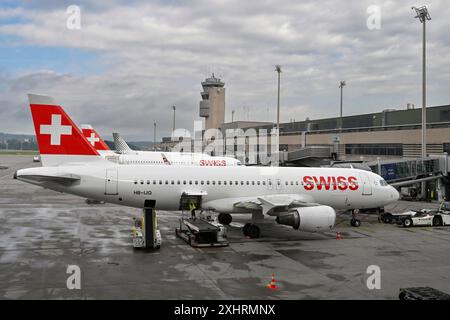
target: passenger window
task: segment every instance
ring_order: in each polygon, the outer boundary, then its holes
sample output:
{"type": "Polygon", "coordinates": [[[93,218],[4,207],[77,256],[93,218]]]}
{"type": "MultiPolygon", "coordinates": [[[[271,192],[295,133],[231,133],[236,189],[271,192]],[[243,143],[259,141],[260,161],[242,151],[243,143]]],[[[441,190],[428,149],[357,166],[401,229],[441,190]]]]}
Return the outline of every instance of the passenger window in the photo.
{"type": "Polygon", "coordinates": [[[169,181],[167,180],[165,180],[165,184],[168,185],[169,183],[169,181]]]}
{"type": "Polygon", "coordinates": [[[171,184],[174,185],[174,180],[171,180],[171,184]]]}
{"type": "Polygon", "coordinates": [[[244,185],[244,181],[241,181],[241,185],[244,185]]]}
{"type": "Polygon", "coordinates": [[[189,184],[192,185],[192,180],[191,181],[190,179],[189,184]]]}
{"type": "Polygon", "coordinates": [[[183,184],[186,185],[186,180],[183,180],[183,184]]]}
{"type": "Polygon", "coordinates": [[[212,183],[212,185],[215,185],[215,180],[213,180],[212,183]]]}
{"type": "Polygon", "coordinates": [[[219,185],[221,185],[221,181],[219,179],[218,184],[219,185]]]}
{"type": "Polygon", "coordinates": [[[288,181],[285,181],[285,185],[288,186],[288,181]]]}
{"type": "Polygon", "coordinates": [[[144,181],[142,180],[140,182],[142,186],[144,183],[144,181]]]}
{"type": "Polygon", "coordinates": [[[257,185],[259,186],[260,185],[260,181],[257,181],[257,185]]]}
{"type": "Polygon", "coordinates": [[[262,181],[262,185],[265,186],[266,184],[266,182],[264,181],[262,181]]]}
{"type": "Polygon", "coordinates": [[[161,181],[163,180],[159,180],[159,183],[161,186],[163,182],[161,181]]]}
{"type": "Polygon", "coordinates": [[[249,181],[246,181],[246,185],[249,185],[249,181]]]}
{"type": "Polygon", "coordinates": [[[201,181],[201,185],[204,185],[204,181],[202,179],[201,181]]]}
{"type": "Polygon", "coordinates": [[[150,181],[148,179],[147,182],[148,186],[150,183],[150,181]]]}
{"type": "Polygon", "coordinates": [[[206,184],[209,185],[210,183],[209,179],[208,181],[207,179],[206,184]]]}
{"type": "Polygon", "coordinates": [[[198,181],[196,179],[195,181],[195,185],[198,185],[198,181]]]}
{"type": "Polygon", "coordinates": [[[238,185],[240,183],[237,181],[235,181],[235,185],[238,185]]]}
{"type": "Polygon", "coordinates": [[[255,185],[255,181],[252,181],[252,185],[255,185]]]}
{"type": "Polygon", "coordinates": [[[225,182],[222,184],[227,185],[227,181],[223,181],[225,182]]]}
{"type": "Polygon", "coordinates": [[[139,181],[134,181],[134,184],[137,184],[138,182],[139,181]]]}

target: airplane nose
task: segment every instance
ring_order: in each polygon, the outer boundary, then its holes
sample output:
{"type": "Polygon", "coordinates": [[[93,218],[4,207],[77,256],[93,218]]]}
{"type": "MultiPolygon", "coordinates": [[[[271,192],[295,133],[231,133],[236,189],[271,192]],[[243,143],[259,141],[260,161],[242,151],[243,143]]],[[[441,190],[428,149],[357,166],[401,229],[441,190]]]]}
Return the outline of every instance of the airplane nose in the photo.
{"type": "Polygon", "coordinates": [[[391,187],[392,189],[392,197],[393,197],[395,201],[399,200],[400,196],[399,192],[393,187],[391,187]]]}

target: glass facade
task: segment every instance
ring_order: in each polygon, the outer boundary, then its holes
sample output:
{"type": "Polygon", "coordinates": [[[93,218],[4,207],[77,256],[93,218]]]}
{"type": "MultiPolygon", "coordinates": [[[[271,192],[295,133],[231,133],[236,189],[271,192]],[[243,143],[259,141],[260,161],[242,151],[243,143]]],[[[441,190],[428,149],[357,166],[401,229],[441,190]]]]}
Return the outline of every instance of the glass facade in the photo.
{"type": "Polygon", "coordinates": [[[403,156],[403,149],[402,144],[384,144],[345,144],[345,154],[352,155],[382,155],[403,156]]]}

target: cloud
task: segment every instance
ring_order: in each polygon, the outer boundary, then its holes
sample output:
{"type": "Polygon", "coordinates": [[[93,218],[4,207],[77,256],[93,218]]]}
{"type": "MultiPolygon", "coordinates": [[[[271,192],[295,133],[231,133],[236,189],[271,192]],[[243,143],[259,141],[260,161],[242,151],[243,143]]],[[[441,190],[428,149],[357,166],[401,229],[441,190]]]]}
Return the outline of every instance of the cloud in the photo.
{"type": "MultiPolygon", "coordinates": [[[[33,132],[25,102],[27,92],[52,93],[67,109],[77,122],[91,123],[106,135],[117,130],[127,137],[151,139],[153,135],[153,121],[157,121],[160,135],[168,136],[172,126],[172,105],[177,105],[177,126],[192,129],[194,119],[198,119],[198,103],[201,89],[200,82],[213,71],[226,82],[227,119],[231,119],[231,110],[236,110],[235,119],[274,120],[276,109],[276,81],[275,64],[282,64],[282,121],[310,119],[337,116],[339,106],[339,80],[346,80],[348,84],[344,93],[344,114],[354,114],[396,107],[405,107],[408,101],[420,106],[421,54],[421,27],[407,3],[388,1],[353,1],[343,4],[338,1],[283,1],[181,1],[139,2],[112,1],[81,2],[81,30],[66,29],[66,7],[71,4],[54,1],[21,4],[13,8],[0,9],[0,37],[14,37],[14,42],[0,41],[1,45],[16,46],[19,50],[25,46],[48,48],[70,48],[95,53],[99,58],[85,62],[66,58],[68,63],[83,63],[83,73],[72,67],[69,71],[22,66],[21,72],[14,71],[7,65],[0,67],[0,117],[8,120],[0,131],[33,132]],[[381,29],[372,31],[366,28],[367,7],[374,4],[381,7],[381,29]]],[[[430,105],[447,104],[450,72],[449,38],[446,31],[450,29],[450,8],[442,1],[430,1],[430,11],[433,18],[428,27],[428,84],[430,105]]]]}

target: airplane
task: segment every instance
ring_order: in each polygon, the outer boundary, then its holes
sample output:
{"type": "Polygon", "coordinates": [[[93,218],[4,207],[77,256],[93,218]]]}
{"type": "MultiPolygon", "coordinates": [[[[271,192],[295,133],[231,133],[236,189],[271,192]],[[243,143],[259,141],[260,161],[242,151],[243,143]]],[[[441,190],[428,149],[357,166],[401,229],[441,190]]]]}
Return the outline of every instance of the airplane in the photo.
{"type": "Polygon", "coordinates": [[[260,237],[260,228],[254,221],[264,217],[274,217],[277,223],[290,226],[298,230],[314,232],[322,232],[330,230],[334,227],[337,209],[349,210],[380,207],[399,200],[399,193],[377,174],[363,170],[348,168],[257,167],[233,166],[226,167],[172,166],[125,165],[108,161],[91,145],[61,107],[48,96],[29,95],[30,105],[40,151],[44,166],[19,170],[15,172],[14,178],[29,183],[53,190],[116,204],[138,208],[151,207],[161,210],[181,210],[187,201],[195,200],[198,210],[212,210],[219,214],[219,222],[229,224],[232,220],[231,214],[238,213],[252,214],[252,222],[246,223],[243,229],[244,235],[254,238],[260,237]],[[65,161],[63,166],[45,166],[45,163],[55,157],[65,161]]]}
{"type": "Polygon", "coordinates": [[[230,166],[241,165],[241,161],[231,157],[211,156],[207,154],[182,152],[167,152],[145,151],[136,151],[131,149],[126,142],[122,139],[118,133],[113,133],[115,147],[115,151],[111,150],[100,136],[90,124],[81,124],[82,133],[85,137],[98,152],[108,160],[124,164],[168,165],[209,166],[230,166]]]}

